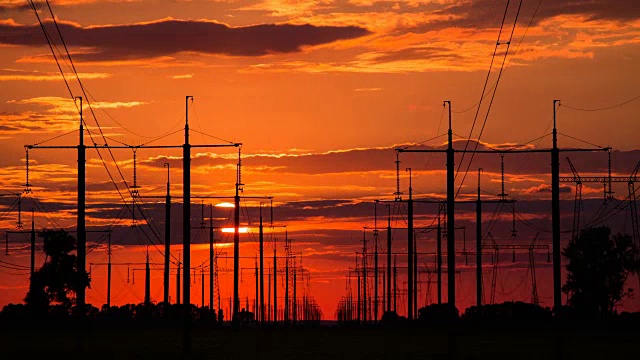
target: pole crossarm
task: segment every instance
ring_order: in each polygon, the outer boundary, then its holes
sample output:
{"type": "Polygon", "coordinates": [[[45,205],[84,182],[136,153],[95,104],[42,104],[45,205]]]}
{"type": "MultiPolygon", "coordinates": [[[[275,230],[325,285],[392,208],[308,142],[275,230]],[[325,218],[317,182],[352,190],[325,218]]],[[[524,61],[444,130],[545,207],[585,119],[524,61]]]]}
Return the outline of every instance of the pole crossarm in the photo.
{"type": "Polygon", "coordinates": [[[545,250],[549,249],[549,245],[534,245],[514,244],[483,244],[482,247],[484,249],[507,250],[545,250]]]}
{"type": "MultiPolygon", "coordinates": [[[[232,199],[236,197],[234,196],[223,196],[203,195],[192,195],[191,198],[206,199],[232,199]]],[[[272,196],[249,196],[239,195],[240,198],[249,199],[270,199],[268,200],[275,198],[272,196]]]]}
{"type": "MultiPolygon", "coordinates": [[[[531,153],[551,153],[554,149],[515,149],[513,150],[452,150],[456,153],[474,153],[497,154],[508,154],[531,153]]],[[[448,150],[432,149],[416,149],[412,150],[410,149],[406,149],[396,148],[395,151],[402,153],[446,153],[448,150]]],[[[609,151],[611,150],[610,146],[605,148],[567,148],[559,149],[560,152],[582,152],[605,151],[609,151]]]]}
{"type": "Polygon", "coordinates": [[[605,183],[609,182],[618,183],[625,183],[636,182],[640,181],[640,177],[635,176],[631,177],[626,176],[602,177],[595,176],[591,177],[586,177],[582,176],[578,177],[575,176],[571,177],[560,177],[560,182],[578,182],[605,183]]]}
{"type": "MultiPolygon", "coordinates": [[[[138,146],[130,145],[84,145],[84,148],[89,149],[151,149],[158,149],[183,148],[185,145],[136,145],[138,146]]],[[[24,145],[25,148],[30,149],[76,149],[79,147],[77,145],[73,146],[65,145],[24,145]]],[[[209,148],[232,147],[238,147],[242,146],[242,143],[233,143],[231,144],[207,144],[189,145],[190,148],[209,148]]]]}

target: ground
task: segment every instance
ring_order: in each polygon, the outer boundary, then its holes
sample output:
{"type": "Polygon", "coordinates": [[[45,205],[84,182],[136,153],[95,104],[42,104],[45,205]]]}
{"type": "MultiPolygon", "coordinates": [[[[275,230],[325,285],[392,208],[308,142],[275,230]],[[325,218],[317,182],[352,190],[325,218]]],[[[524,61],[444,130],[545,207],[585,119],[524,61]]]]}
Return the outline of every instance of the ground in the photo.
{"type": "MultiPolygon", "coordinates": [[[[318,327],[316,328],[262,329],[252,328],[236,329],[226,328],[193,330],[193,354],[190,358],[199,359],[382,359],[448,359],[448,329],[402,328],[383,329],[379,328],[352,328],[318,327]]],[[[456,359],[609,359],[635,356],[640,331],[578,330],[551,330],[531,329],[521,326],[517,329],[494,327],[490,328],[456,329],[455,334],[456,359]]],[[[178,329],[135,330],[130,328],[116,329],[95,329],[84,332],[85,355],[77,358],[143,359],[162,358],[186,358],[182,353],[182,331],[178,329]]],[[[0,337],[1,353],[14,355],[5,359],[27,356],[31,359],[37,352],[50,359],[55,354],[76,352],[77,348],[78,332],[40,329],[11,331],[5,328],[0,337]]]]}

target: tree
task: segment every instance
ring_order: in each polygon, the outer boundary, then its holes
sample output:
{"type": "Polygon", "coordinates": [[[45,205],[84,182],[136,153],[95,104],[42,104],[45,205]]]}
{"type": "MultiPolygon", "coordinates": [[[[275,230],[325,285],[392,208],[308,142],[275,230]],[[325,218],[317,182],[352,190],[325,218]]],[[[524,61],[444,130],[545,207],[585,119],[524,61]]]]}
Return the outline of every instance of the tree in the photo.
{"type": "Polygon", "coordinates": [[[43,250],[46,256],[45,262],[39,270],[35,271],[31,280],[30,287],[25,299],[26,304],[33,309],[44,310],[48,309],[51,304],[58,304],[69,310],[75,303],[75,290],[81,286],[88,287],[90,283],[89,274],[84,270],[79,272],[76,255],[69,253],[76,249],[76,239],[64,230],[45,230],[38,235],[43,238],[43,250]]]}
{"type": "Polygon", "coordinates": [[[569,296],[568,304],[583,315],[596,315],[607,316],[611,315],[616,304],[624,298],[631,295],[632,289],[624,289],[625,283],[630,273],[639,271],[638,248],[629,235],[618,234],[611,237],[609,227],[595,227],[583,230],[577,238],[571,240],[563,251],[563,255],[568,258],[569,262],[566,267],[568,273],[567,281],[562,290],[569,296]]]}

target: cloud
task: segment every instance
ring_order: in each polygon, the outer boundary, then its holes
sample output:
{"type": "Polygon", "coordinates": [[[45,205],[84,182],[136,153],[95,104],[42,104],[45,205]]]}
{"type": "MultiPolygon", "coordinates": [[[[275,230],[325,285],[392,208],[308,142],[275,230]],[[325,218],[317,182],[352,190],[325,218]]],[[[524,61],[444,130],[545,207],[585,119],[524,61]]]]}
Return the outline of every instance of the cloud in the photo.
{"type": "MultiPolygon", "coordinates": [[[[31,82],[50,81],[62,81],[61,73],[47,72],[33,71],[10,69],[0,69],[0,81],[27,81],[31,82]]],[[[95,79],[103,79],[111,77],[111,74],[105,73],[78,73],[78,75],[82,80],[95,79]]],[[[75,74],[65,74],[66,80],[75,80],[75,74]]]]}
{"type": "MultiPolygon", "coordinates": [[[[99,2],[116,3],[127,3],[136,2],[142,0],[50,0],[49,3],[53,6],[74,6],[78,5],[95,3],[99,2]]],[[[28,1],[20,0],[0,0],[0,10],[25,10],[32,11],[32,6],[26,2],[28,1]]],[[[45,2],[41,0],[34,0],[36,8],[40,9],[44,5],[46,6],[45,2]]]]}
{"type": "MultiPolygon", "coordinates": [[[[80,47],[85,50],[74,55],[75,60],[90,62],[112,60],[131,60],[175,55],[181,53],[216,54],[234,56],[262,56],[271,54],[300,52],[303,47],[330,43],[335,41],[360,37],[369,34],[368,30],[354,26],[324,26],[281,24],[264,24],[241,27],[232,27],[218,22],[202,20],[181,20],[165,19],[159,21],[121,25],[93,26],[83,27],[77,24],[68,22],[58,22],[67,44],[72,47],[80,47]]],[[[31,46],[42,46],[44,42],[40,27],[36,25],[21,25],[10,22],[0,22],[0,44],[31,46]]]]}
{"type": "MultiPolygon", "coordinates": [[[[78,115],[76,106],[72,100],[65,98],[50,96],[52,97],[37,97],[18,100],[10,100],[6,103],[13,105],[29,106],[32,109],[20,111],[0,113],[0,134],[23,134],[26,132],[50,133],[60,131],[69,131],[78,127],[78,115]]],[[[141,106],[147,104],[146,102],[136,101],[116,101],[112,102],[106,101],[92,103],[92,107],[99,109],[106,109],[129,108],[141,106]]],[[[87,107],[86,102],[83,107],[87,107]]]]}
{"type": "Polygon", "coordinates": [[[172,79],[189,79],[193,78],[194,74],[184,74],[182,75],[176,75],[172,76],[172,79]]]}

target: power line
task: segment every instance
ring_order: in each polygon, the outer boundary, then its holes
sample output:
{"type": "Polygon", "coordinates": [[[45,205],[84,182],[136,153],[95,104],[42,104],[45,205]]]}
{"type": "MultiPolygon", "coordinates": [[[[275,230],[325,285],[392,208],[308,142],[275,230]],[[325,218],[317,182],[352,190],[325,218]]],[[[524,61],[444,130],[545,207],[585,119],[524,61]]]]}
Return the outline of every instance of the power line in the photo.
{"type": "Polygon", "coordinates": [[[506,17],[510,2],[510,0],[507,0],[507,2],[503,16],[498,35],[496,43],[494,47],[494,51],[492,55],[490,65],[485,80],[478,105],[477,109],[469,134],[468,138],[466,142],[462,158],[456,172],[456,177],[461,168],[462,162],[467,149],[471,139],[472,134],[476,124],[482,102],[485,96],[485,93],[489,80],[498,48],[500,44],[500,39],[503,29],[506,17]]]}
{"type": "Polygon", "coordinates": [[[640,99],[640,95],[637,96],[631,99],[618,104],[601,108],[594,108],[590,109],[580,108],[570,106],[563,104],[561,106],[565,107],[572,110],[579,111],[588,112],[592,112],[608,110],[615,108],[620,107],[627,104],[639,99],[640,99]]]}
{"type": "MultiPolygon", "coordinates": [[[[520,0],[509,39],[506,43],[507,45],[496,82],[496,85],[493,91],[480,132],[475,143],[474,150],[471,155],[467,168],[456,194],[456,198],[460,192],[470,168],[484,130],[497,92],[498,85],[503,73],[504,67],[509,51],[510,46],[515,30],[522,5],[523,0],[520,0]]],[[[464,159],[464,156],[471,138],[471,134],[473,130],[473,125],[469,137],[465,146],[465,152],[464,152],[458,168],[457,175],[464,159]]],[[[496,45],[496,48],[500,43],[500,33],[496,45]]],[[[508,7],[509,1],[505,10],[505,17],[508,7]]],[[[490,68],[488,76],[492,70],[490,68]]],[[[478,107],[478,111],[479,111],[481,103],[478,107]]],[[[503,19],[503,25],[504,23],[504,17],[503,19]]],[[[475,118],[474,120],[474,126],[475,124],[475,118]]],[[[500,32],[502,31],[502,26],[500,32]]],[[[495,50],[494,55],[495,57],[495,50]]]]}

